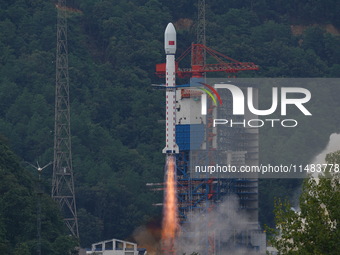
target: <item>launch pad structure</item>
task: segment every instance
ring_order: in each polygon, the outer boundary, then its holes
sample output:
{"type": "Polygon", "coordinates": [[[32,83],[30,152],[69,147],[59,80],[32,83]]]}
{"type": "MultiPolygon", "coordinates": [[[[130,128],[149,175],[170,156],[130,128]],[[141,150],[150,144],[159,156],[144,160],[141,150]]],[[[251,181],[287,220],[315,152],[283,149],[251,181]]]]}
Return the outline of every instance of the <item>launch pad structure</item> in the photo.
{"type": "MultiPolygon", "coordinates": [[[[217,106],[208,101],[207,113],[202,115],[201,106],[202,92],[197,91],[198,86],[203,86],[206,72],[218,72],[235,73],[248,70],[259,70],[258,66],[250,62],[240,62],[211,49],[202,44],[194,44],[178,58],[175,63],[174,59],[168,60],[169,56],[176,53],[167,51],[167,44],[176,45],[176,36],[172,35],[173,40],[167,35],[168,25],[165,35],[165,48],[168,62],[156,65],[156,74],[160,77],[166,77],[166,147],[162,153],[172,153],[176,154],[177,176],[177,195],[179,215],[179,220],[183,229],[192,223],[190,218],[192,214],[197,212],[203,215],[209,215],[226,197],[231,196],[237,197],[239,206],[238,210],[247,215],[246,229],[232,229],[234,235],[226,241],[223,237],[223,231],[213,229],[210,223],[202,223],[205,230],[200,235],[201,240],[199,249],[202,254],[212,255],[225,254],[225,250],[246,250],[248,254],[265,254],[265,236],[259,227],[258,218],[258,181],[257,176],[250,178],[212,178],[206,175],[198,177],[193,175],[192,166],[196,164],[207,165],[214,165],[216,157],[223,158],[223,163],[237,166],[246,165],[259,165],[258,128],[238,128],[212,127],[213,119],[227,119],[232,109],[232,96],[224,91],[218,91],[224,106],[217,106]],[[191,68],[179,68],[179,62],[191,51],[191,68]],[[175,85],[174,76],[182,78],[190,78],[190,83],[185,85],[175,85]],[[217,60],[217,64],[205,64],[206,53],[217,60]]],[[[190,239],[193,234],[189,231],[182,237],[190,239]]],[[[246,113],[245,118],[253,117],[246,113]]],[[[235,85],[237,79],[232,79],[235,85]]],[[[241,83],[238,87],[242,88],[241,83]]]]}
{"type": "MultiPolygon", "coordinates": [[[[204,174],[200,177],[193,173],[194,166],[215,165],[216,163],[238,167],[242,165],[258,165],[259,155],[259,134],[257,128],[245,128],[241,126],[230,128],[223,126],[212,127],[213,119],[231,119],[241,122],[241,117],[238,119],[231,115],[232,109],[232,102],[231,95],[227,90],[217,89],[224,105],[216,107],[213,103],[208,104],[207,115],[202,117],[200,107],[201,103],[196,91],[190,93],[190,87],[178,87],[176,95],[177,108],[176,117],[176,142],[180,148],[177,157],[177,192],[180,223],[185,232],[186,225],[192,225],[191,216],[199,214],[208,217],[216,214],[212,213],[227,197],[232,197],[237,200],[238,208],[234,209],[247,216],[242,224],[247,224],[246,228],[235,229],[231,230],[235,235],[225,240],[223,231],[231,231],[223,222],[217,222],[201,221],[208,226],[198,228],[205,230],[200,233],[201,240],[199,250],[207,254],[226,254],[224,250],[247,250],[247,254],[265,254],[265,234],[261,231],[258,221],[258,180],[256,175],[251,178],[231,177],[212,178],[209,174],[204,174]],[[223,226],[218,231],[215,226],[223,226]]],[[[252,119],[252,114],[246,112],[244,119],[252,119]]],[[[190,240],[190,235],[194,234],[189,232],[181,233],[190,240]]],[[[233,84],[237,84],[237,79],[233,79],[233,84]]],[[[241,83],[239,87],[243,89],[241,83]]]]}

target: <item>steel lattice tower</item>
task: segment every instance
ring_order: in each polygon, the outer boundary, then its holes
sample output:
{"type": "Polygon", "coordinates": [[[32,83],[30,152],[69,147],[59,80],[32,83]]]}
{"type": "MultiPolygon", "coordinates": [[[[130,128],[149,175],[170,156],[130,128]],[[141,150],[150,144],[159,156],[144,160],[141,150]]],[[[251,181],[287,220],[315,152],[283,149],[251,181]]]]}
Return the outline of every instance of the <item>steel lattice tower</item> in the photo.
{"type": "Polygon", "coordinates": [[[198,15],[197,34],[197,43],[200,44],[206,45],[206,37],[205,28],[206,24],[205,15],[205,0],[198,0],[198,15]]]}
{"type": "MultiPolygon", "coordinates": [[[[197,44],[203,45],[205,46],[206,45],[205,32],[205,0],[198,0],[197,3],[197,12],[198,10],[197,17],[197,44]]],[[[206,57],[206,51],[204,47],[203,48],[199,47],[199,48],[192,47],[191,61],[191,65],[195,65],[200,64],[198,65],[204,66],[205,65],[206,57]],[[203,58],[199,59],[194,59],[196,58],[194,57],[198,55],[199,55],[203,58]],[[197,52],[197,50],[201,51],[202,52],[197,52]]],[[[206,75],[204,72],[203,78],[205,79],[206,75]]]]}
{"type": "MultiPolygon", "coordinates": [[[[187,122],[176,123],[176,141],[179,147],[179,153],[177,157],[177,174],[178,178],[177,185],[179,220],[184,228],[182,238],[192,240],[199,238],[197,249],[203,254],[212,255],[225,254],[225,248],[236,249],[241,247],[254,254],[256,250],[266,246],[255,242],[257,235],[260,236],[260,229],[258,225],[258,179],[232,178],[194,178],[189,165],[215,165],[219,155],[223,155],[226,164],[237,158],[239,160],[247,153],[248,159],[244,158],[244,164],[258,165],[258,133],[240,128],[226,129],[217,128],[213,129],[211,124],[214,118],[225,118],[232,110],[232,99],[224,95],[223,101],[224,106],[217,108],[210,102],[208,108],[206,118],[206,127],[194,120],[187,122]],[[223,226],[223,222],[218,222],[214,219],[208,217],[208,220],[194,223],[199,225],[199,233],[190,231],[190,224],[192,224],[192,210],[206,216],[221,202],[230,195],[236,195],[239,202],[238,210],[247,214],[248,220],[247,230],[233,229],[235,235],[228,241],[224,240],[225,232],[215,229],[217,225],[223,226]],[[205,142],[206,149],[199,149],[192,141],[201,139],[205,142]],[[184,227],[188,224],[189,228],[184,227]]],[[[191,52],[191,64],[192,70],[198,70],[198,65],[209,72],[206,63],[206,54],[209,50],[205,51],[206,40],[205,28],[206,24],[205,13],[205,0],[198,0],[197,43],[192,45],[191,52]]],[[[177,99],[184,109],[183,103],[196,96],[183,93],[183,90],[177,90],[182,94],[177,99]]],[[[191,77],[190,84],[195,78],[194,84],[199,79],[204,82],[206,73],[202,71],[200,74],[193,72],[191,77]]],[[[192,110],[191,105],[185,105],[192,110]]],[[[189,111],[188,116],[194,113],[189,111]]],[[[231,164],[235,165],[236,160],[231,164]]]]}
{"type": "Polygon", "coordinates": [[[67,37],[67,33],[66,0],[58,0],[58,4],[56,5],[58,14],[57,19],[57,40],[56,63],[56,83],[55,106],[55,122],[54,145],[53,177],[52,182],[52,198],[58,203],[63,215],[65,223],[73,236],[78,239],[79,238],[76,206],[73,175],[71,145],[70,120],[69,86],[68,56],[67,37]]]}

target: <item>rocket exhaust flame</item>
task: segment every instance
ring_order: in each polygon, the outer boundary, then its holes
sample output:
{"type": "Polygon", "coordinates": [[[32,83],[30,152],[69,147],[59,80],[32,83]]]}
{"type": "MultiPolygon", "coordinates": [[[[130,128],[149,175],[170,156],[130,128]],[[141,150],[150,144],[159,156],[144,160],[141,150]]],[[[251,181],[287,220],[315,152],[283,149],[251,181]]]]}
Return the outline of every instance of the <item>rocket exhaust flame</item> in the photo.
{"type": "Polygon", "coordinates": [[[165,187],[164,200],[163,215],[162,238],[162,249],[164,255],[170,255],[175,254],[174,248],[176,235],[178,231],[178,212],[177,208],[176,179],[176,172],[175,155],[167,155],[165,169],[165,187]]]}

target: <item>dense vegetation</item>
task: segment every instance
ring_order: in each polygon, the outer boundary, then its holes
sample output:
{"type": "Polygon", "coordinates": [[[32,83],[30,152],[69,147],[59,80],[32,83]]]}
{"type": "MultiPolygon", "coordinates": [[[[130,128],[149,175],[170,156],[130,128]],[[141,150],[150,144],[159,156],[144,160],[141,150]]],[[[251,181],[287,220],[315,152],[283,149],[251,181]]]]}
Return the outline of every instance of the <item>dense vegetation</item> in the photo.
{"type": "MultiPolygon", "coordinates": [[[[326,173],[320,174],[318,179],[314,178],[306,179],[303,184],[303,189],[297,209],[292,208],[290,202],[280,200],[276,201],[275,210],[275,215],[276,229],[269,229],[272,234],[270,242],[278,250],[278,254],[300,255],[301,254],[339,254],[340,250],[338,243],[340,233],[337,224],[340,217],[339,203],[340,201],[340,184],[339,173],[329,165],[326,173]]],[[[340,152],[338,151],[327,155],[326,160],[328,164],[340,164],[340,152]]]]}
{"type": "MultiPolygon", "coordinates": [[[[68,10],[69,34],[69,51],[72,111],[72,142],[79,223],[82,245],[87,246],[93,242],[107,238],[128,238],[136,227],[161,216],[159,210],[151,205],[161,201],[161,194],[150,192],[144,183],[161,181],[163,176],[163,126],[156,121],[164,119],[164,107],[163,92],[151,89],[149,84],[163,82],[154,76],[154,64],[164,62],[163,45],[163,35],[166,24],[170,21],[174,22],[178,31],[179,55],[195,40],[196,0],[185,1],[145,0],[136,1],[116,0],[73,0],[67,2],[72,9],[68,10]]],[[[231,1],[215,0],[207,2],[207,42],[208,46],[241,61],[252,61],[261,66],[261,71],[239,74],[243,77],[340,77],[340,36],[326,32],[325,25],[330,24],[340,28],[340,7],[337,0],[269,1],[231,1]],[[291,25],[302,27],[301,33],[292,34],[291,25]]],[[[6,139],[11,148],[25,162],[50,162],[53,155],[55,51],[56,43],[56,10],[54,1],[30,0],[4,1],[0,0],[0,132],[6,139]]],[[[261,182],[261,223],[273,224],[272,207],[273,196],[290,195],[297,190],[299,181],[269,180],[261,182]]],[[[274,160],[278,153],[290,153],[290,146],[295,145],[305,133],[298,131],[285,143],[280,143],[280,150],[266,150],[266,162],[274,160]]],[[[329,135],[315,132],[314,137],[319,142],[311,144],[309,153],[301,156],[305,163],[326,144],[329,135]]],[[[327,128],[327,132],[337,131],[339,121],[334,121],[327,128]]],[[[335,95],[340,92],[340,86],[328,90],[324,96],[335,95]]],[[[51,172],[46,169],[43,176],[47,186],[50,182],[51,172]]],[[[22,234],[23,241],[33,239],[22,234]]],[[[323,127],[315,123],[315,131],[323,127]]],[[[264,144],[271,143],[264,137],[264,144]]],[[[1,218],[6,219],[6,215],[0,214],[1,218]]],[[[5,181],[1,177],[0,186],[5,181]]]]}
{"type": "MultiPolygon", "coordinates": [[[[37,237],[37,191],[38,193],[37,184],[33,180],[33,175],[27,172],[21,165],[17,157],[3,143],[1,138],[0,145],[0,234],[0,254],[26,255],[35,254],[38,248],[37,237]]],[[[56,205],[48,195],[44,193],[41,197],[41,225],[42,235],[41,250],[43,254],[63,255],[68,253],[73,250],[76,242],[68,237],[63,221],[59,213],[56,205]]]]}

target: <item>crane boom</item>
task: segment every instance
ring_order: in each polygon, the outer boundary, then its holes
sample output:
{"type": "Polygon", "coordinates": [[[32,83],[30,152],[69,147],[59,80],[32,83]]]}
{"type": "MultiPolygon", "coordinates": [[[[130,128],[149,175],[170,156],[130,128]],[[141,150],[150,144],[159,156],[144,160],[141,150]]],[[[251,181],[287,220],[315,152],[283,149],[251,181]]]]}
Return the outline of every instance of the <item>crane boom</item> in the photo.
{"type": "MultiPolygon", "coordinates": [[[[236,73],[240,71],[253,70],[259,70],[259,66],[251,62],[241,62],[229,57],[210,48],[202,44],[192,44],[178,59],[175,65],[175,69],[176,73],[179,78],[203,77],[205,73],[212,72],[217,72],[236,73]],[[182,59],[190,53],[191,52],[191,68],[180,68],[179,63],[182,59]],[[218,63],[214,64],[205,64],[204,57],[205,53],[213,57],[218,63]]],[[[161,63],[156,65],[156,74],[160,77],[165,77],[165,63],[161,63]]]]}

